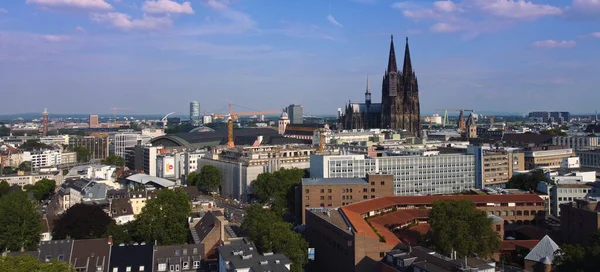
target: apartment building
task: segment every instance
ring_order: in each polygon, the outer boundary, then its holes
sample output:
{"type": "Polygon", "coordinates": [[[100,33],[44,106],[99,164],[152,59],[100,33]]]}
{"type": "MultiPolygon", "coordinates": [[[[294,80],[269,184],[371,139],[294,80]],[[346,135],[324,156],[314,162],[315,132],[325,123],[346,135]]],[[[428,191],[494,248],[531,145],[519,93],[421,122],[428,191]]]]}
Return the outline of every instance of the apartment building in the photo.
{"type": "Polygon", "coordinates": [[[5,181],[11,186],[17,185],[22,187],[26,185],[32,185],[39,181],[43,179],[48,179],[55,180],[57,185],[59,185],[63,182],[64,178],[61,171],[54,171],[42,173],[34,173],[26,174],[21,171],[16,174],[8,175],[0,175],[0,181],[5,181]]]}
{"type": "Polygon", "coordinates": [[[62,161],[62,151],[59,149],[43,149],[41,150],[37,150],[27,151],[23,152],[23,161],[30,161],[32,169],[38,169],[44,167],[61,165],[62,161]]]}
{"type": "Polygon", "coordinates": [[[366,178],[308,178],[302,179],[302,183],[299,188],[301,200],[296,202],[301,204],[302,222],[304,223],[304,216],[306,208],[312,208],[325,207],[330,208],[343,206],[369,199],[373,199],[377,197],[394,195],[394,184],[393,175],[385,175],[367,174],[366,178]]]}
{"type": "Polygon", "coordinates": [[[600,201],[600,197],[588,197],[584,198],[580,198],[568,203],[561,204],[560,207],[563,215],[560,217],[561,225],[561,231],[565,242],[573,244],[586,244],[590,242],[592,237],[597,233],[600,228],[600,205],[598,205],[600,201]]]}
{"type": "Polygon", "coordinates": [[[234,149],[216,149],[212,151],[212,155],[197,159],[198,169],[205,165],[212,165],[219,169],[221,174],[221,194],[238,199],[245,200],[252,192],[250,188],[251,182],[255,180],[260,173],[272,173],[282,168],[289,169],[293,168],[306,169],[310,167],[310,155],[315,152],[315,148],[305,145],[264,145],[266,146],[246,147],[238,147],[234,149]]]}
{"type": "Polygon", "coordinates": [[[253,242],[248,241],[244,238],[218,247],[217,252],[218,252],[219,272],[242,271],[290,271],[292,262],[284,254],[275,254],[271,252],[267,252],[260,254],[253,242]]]}
{"type": "Polygon", "coordinates": [[[544,145],[545,146],[528,147],[523,150],[524,154],[525,166],[525,170],[528,170],[540,168],[560,168],[563,159],[576,156],[573,150],[564,146],[560,146],[544,145]]]}
{"type": "Polygon", "coordinates": [[[144,144],[150,141],[152,137],[144,135],[140,132],[134,132],[132,129],[127,131],[120,131],[116,133],[110,135],[111,140],[110,149],[110,154],[112,154],[125,158],[125,150],[129,147],[133,147],[138,144],[144,144]]]}
{"type": "Polygon", "coordinates": [[[400,242],[399,238],[389,229],[399,225],[395,222],[404,218],[420,214],[427,211],[436,200],[451,199],[468,199],[474,202],[476,208],[502,219],[505,224],[543,224],[545,215],[544,208],[544,202],[539,196],[532,194],[524,195],[468,195],[446,196],[405,196],[383,197],[365,201],[335,209],[306,210],[306,233],[309,247],[315,248],[315,268],[319,271],[374,271],[378,268],[380,260],[400,242]],[[385,216],[391,219],[384,224],[376,223],[377,216],[385,216]],[[396,212],[403,215],[395,216],[396,212]]]}
{"type": "Polygon", "coordinates": [[[69,139],[69,149],[74,150],[75,148],[80,146],[85,148],[89,151],[91,160],[101,160],[106,158],[109,154],[109,140],[107,134],[94,134],[89,136],[71,136],[69,139]]]}
{"type": "Polygon", "coordinates": [[[580,159],[580,164],[582,167],[599,168],[600,168],[600,149],[596,149],[592,150],[577,150],[576,153],[577,155],[580,159]]]}
{"type": "Polygon", "coordinates": [[[598,137],[592,136],[556,136],[552,138],[552,144],[559,146],[565,146],[572,149],[577,150],[595,148],[599,146],[599,141],[598,137]]]}
{"type": "Polygon", "coordinates": [[[310,160],[310,172],[311,178],[359,178],[364,177],[368,174],[390,174],[394,176],[395,195],[426,195],[458,193],[475,187],[475,156],[462,154],[441,154],[437,151],[415,150],[409,155],[391,156],[370,158],[363,155],[332,155],[312,154],[310,160]]]}
{"type": "Polygon", "coordinates": [[[524,154],[519,152],[515,152],[511,150],[496,149],[492,150],[485,150],[480,146],[469,146],[466,153],[475,155],[476,166],[475,164],[476,185],[475,187],[479,189],[492,185],[502,185],[508,182],[513,175],[514,171],[521,171],[525,170],[524,154]]]}

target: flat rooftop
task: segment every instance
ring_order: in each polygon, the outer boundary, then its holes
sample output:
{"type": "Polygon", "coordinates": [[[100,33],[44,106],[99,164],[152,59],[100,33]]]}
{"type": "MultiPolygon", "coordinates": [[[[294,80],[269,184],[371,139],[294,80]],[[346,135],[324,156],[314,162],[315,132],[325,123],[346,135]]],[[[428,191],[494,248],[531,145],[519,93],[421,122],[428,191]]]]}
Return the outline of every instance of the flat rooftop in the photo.
{"type": "Polygon", "coordinates": [[[353,184],[360,185],[364,185],[368,184],[368,182],[366,178],[303,178],[302,181],[302,185],[304,186],[319,185],[355,185],[353,184]]]}

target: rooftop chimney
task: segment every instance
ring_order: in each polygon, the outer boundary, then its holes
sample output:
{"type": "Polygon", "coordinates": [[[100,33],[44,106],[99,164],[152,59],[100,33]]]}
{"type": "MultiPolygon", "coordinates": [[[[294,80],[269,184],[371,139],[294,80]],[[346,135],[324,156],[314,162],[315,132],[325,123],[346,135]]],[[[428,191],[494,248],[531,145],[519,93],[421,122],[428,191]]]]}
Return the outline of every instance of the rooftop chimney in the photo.
{"type": "Polygon", "coordinates": [[[108,244],[111,245],[113,244],[113,241],[112,236],[108,236],[108,244]]]}

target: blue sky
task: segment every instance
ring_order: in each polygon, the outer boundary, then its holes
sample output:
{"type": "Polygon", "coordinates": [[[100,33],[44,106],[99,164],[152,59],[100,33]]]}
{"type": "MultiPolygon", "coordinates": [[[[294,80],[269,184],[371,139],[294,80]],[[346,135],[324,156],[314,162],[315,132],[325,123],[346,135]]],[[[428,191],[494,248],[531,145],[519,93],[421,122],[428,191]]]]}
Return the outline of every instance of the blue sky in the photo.
{"type": "Polygon", "coordinates": [[[307,114],[333,114],[350,100],[363,102],[366,79],[370,75],[374,101],[380,101],[381,79],[386,68],[390,34],[395,35],[397,56],[403,54],[404,37],[409,36],[413,65],[419,79],[422,114],[445,108],[469,108],[481,111],[526,112],[532,110],[567,110],[577,113],[594,111],[600,96],[600,53],[600,0],[466,0],[444,1],[321,0],[12,0],[0,2],[0,71],[1,113],[40,112],[46,107],[52,113],[110,113],[112,107],[129,108],[122,113],[187,113],[189,100],[201,101],[201,111],[223,112],[229,102],[246,107],[234,110],[277,110],[288,104],[303,104],[307,114]]]}

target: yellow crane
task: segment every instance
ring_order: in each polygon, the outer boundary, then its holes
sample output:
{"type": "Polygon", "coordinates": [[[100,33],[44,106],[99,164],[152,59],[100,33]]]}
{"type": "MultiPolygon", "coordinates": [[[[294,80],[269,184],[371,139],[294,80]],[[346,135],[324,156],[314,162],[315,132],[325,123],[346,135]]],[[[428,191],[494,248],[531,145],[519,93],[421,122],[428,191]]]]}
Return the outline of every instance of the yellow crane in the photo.
{"type": "Polygon", "coordinates": [[[232,148],[236,145],[234,143],[233,126],[233,121],[237,121],[240,116],[252,116],[257,115],[276,114],[281,112],[278,110],[259,111],[243,112],[233,112],[232,108],[233,104],[229,103],[229,112],[225,114],[211,114],[211,118],[223,118],[227,119],[228,137],[227,147],[232,148]]]}
{"type": "Polygon", "coordinates": [[[114,107],[110,109],[113,110],[114,116],[113,115],[114,125],[116,128],[117,124],[117,110],[127,110],[130,108],[122,108],[118,107],[114,107]]]}

